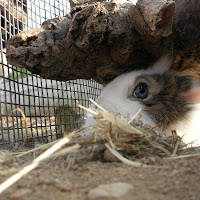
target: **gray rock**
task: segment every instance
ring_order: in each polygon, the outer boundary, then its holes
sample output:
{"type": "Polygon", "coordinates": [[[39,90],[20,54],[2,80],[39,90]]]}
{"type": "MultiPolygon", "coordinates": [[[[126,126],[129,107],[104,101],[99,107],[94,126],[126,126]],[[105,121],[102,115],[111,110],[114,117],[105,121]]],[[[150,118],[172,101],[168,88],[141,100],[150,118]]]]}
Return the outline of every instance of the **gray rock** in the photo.
{"type": "Polygon", "coordinates": [[[89,191],[87,200],[116,200],[129,199],[130,196],[132,196],[134,189],[132,185],[127,183],[119,182],[115,183],[105,184],[102,184],[95,188],[89,191]]]}

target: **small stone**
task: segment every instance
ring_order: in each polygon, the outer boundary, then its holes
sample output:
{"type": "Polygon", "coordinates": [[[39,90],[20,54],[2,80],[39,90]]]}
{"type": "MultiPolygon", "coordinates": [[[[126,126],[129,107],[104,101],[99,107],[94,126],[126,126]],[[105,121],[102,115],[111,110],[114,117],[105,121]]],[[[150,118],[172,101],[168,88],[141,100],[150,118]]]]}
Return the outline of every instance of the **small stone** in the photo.
{"type": "Polygon", "coordinates": [[[115,183],[107,184],[102,184],[95,188],[89,191],[87,200],[119,200],[127,198],[127,197],[132,195],[134,190],[133,186],[127,183],[119,182],[115,183]]]}
{"type": "Polygon", "coordinates": [[[104,158],[106,161],[113,162],[119,162],[120,160],[107,149],[104,151],[104,158]]]}
{"type": "Polygon", "coordinates": [[[69,183],[61,183],[57,185],[57,189],[58,188],[63,192],[67,192],[72,190],[72,185],[69,183]]]}

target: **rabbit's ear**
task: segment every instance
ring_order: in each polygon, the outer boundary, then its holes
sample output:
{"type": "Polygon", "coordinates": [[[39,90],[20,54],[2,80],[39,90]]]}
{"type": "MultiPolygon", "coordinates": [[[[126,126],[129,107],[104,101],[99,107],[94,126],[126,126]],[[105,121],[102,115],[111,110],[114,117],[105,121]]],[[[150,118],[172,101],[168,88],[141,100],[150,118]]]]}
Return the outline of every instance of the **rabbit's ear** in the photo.
{"type": "Polygon", "coordinates": [[[193,101],[195,103],[200,103],[200,84],[198,84],[194,83],[193,86],[186,94],[180,96],[183,98],[193,101]]]}
{"type": "Polygon", "coordinates": [[[154,65],[150,66],[149,70],[148,68],[149,74],[162,74],[169,70],[169,69],[171,66],[173,61],[171,57],[168,55],[164,55],[166,56],[162,56],[154,65]]]}

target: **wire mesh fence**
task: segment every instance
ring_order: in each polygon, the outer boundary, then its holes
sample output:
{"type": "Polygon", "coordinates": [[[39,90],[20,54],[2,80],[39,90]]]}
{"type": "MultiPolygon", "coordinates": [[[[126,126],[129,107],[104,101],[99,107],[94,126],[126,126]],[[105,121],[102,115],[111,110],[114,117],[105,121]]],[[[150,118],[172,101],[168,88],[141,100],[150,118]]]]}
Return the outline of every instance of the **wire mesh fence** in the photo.
{"type": "Polygon", "coordinates": [[[0,0],[1,15],[0,46],[0,112],[0,148],[13,148],[14,145],[22,142],[28,132],[28,138],[27,143],[28,147],[33,147],[39,144],[51,141],[62,136],[64,132],[69,132],[80,127],[84,121],[84,112],[78,107],[78,103],[84,106],[89,106],[89,98],[95,99],[100,93],[103,86],[92,80],[86,80],[80,79],[71,81],[63,82],[53,80],[43,79],[36,75],[32,74],[26,70],[12,66],[7,64],[6,57],[6,44],[9,38],[23,30],[39,27],[43,21],[60,16],[63,16],[70,11],[69,2],[66,0],[56,0],[52,1],[48,0],[25,0],[21,1],[17,0],[0,0]],[[23,119],[19,109],[25,114],[26,120],[23,119]],[[26,122],[27,124],[28,130],[26,128],[26,122]]]}

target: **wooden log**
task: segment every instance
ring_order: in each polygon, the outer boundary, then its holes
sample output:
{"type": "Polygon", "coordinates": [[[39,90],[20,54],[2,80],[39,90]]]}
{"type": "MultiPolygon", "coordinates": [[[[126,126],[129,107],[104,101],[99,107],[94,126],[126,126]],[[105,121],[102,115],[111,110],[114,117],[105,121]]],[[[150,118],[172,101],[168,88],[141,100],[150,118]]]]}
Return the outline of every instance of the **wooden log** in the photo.
{"type": "Polygon", "coordinates": [[[199,10],[200,10],[199,0],[174,0],[157,0],[153,1],[149,0],[139,0],[136,6],[127,0],[120,1],[114,0],[106,2],[91,2],[81,5],[73,4],[74,0],[71,5],[73,8],[70,14],[44,22],[40,28],[22,32],[11,39],[8,43],[7,54],[8,62],[17,66],[26,68],[32,72],[38,74],[44,78],[67,81],[66,80],[81,78],[88,79],[92,78],[101,83],[105,84],[122,73],[140,68],[146,68],[164,54],[171,53],[174,57],[174,67],[181,69],[183,65],[188,65],[182,68],[189,70],[188,63],[194,62],[194,67],[199,60],[199,53],[195,50],[199,50],[200,18],[199,10]],[[197,35],[190,37],[191,32],[197,35]],[[184,19],[189,15],[189,20],[184,19]]]}

